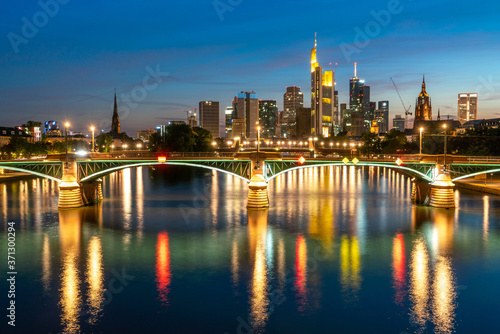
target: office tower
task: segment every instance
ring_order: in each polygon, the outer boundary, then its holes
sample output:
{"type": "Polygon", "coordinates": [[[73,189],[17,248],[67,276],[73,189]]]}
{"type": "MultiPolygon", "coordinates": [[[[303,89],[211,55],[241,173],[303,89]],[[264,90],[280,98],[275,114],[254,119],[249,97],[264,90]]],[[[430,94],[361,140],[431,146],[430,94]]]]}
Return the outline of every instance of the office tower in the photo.
{"type": "Polygon", "coordinates": [[[260,137],[263,138],[271,138],[276,137],[277,123],[278,119],[278,115],[277,100],[259,100],[259,124],[261,128],[261,132],[260,137]]]}
{"type": "Polygon", "coordinates": [[[245,138],[246,124],[246,123],[245,119],[232,119],[231,122],[232,122],[231,129],[231,138],[239,138],[241,139],[245,138]]]}
{"type": "Polygon", "coordinates": [[[372,120],[374,120],[375,102],[370,102],[370,86],[365,85],[363,88],[363,103],[364,127],[364,132],[369,132],[372,124],[372,120]]]}
{"type": "Polygon", "coordinates": [[[199,101],[200,125],[201,127],[211,132],[213,138],[219,137],[219,101],[199,101]]]}
{"type": "Polygon", "coordinates": [[[325,137],[329,137],[332,126],[332,120],[334,105],[334,84],[335,82],[333,70],[323,72],[322,66],[319,66],[316,53],[317,49],[317,40],[315,35],[315,43],[314,48],[311,49],[311,129],[310,133],[317,136],[321,135],[325,137]]]}
{"type": "Polygon", "coordinates": [[[298,108],[296,112],[297,112],[296,123],[296,136],[299,138],[305,137],[309,137],[311,134],[311,124],[312,118],[311,116],[312,112],[311,108],[298,108]]]}
{"type": "Polygon", "coordinates": [[[340,103],[340,110],[342,122],[342,131],[349,131],[351,126],[351,114],[350,109],[347,108],[347,104],[346,103],[342,103],[341,105],[340,103]]]}
{"type": "Polygon", "coordinates": [[[396,129],[402,132],[406,131],[405,130],[405,118],[404,118],[400,115],[396,115],[394,119],[393,117],[393,129],[396,129]]]}
{"type": "Polygon", "coordinates": [[[232,128],[232,124],[231,120],[232,120],[233,107],[229,106],[227,106],[225,110],[225,128],[226,138],[232,138],[231,132],[232,128]]]}
{"type": "Polygon", "coordinates": [[[364,80],[360,80],[357,76],[357,63],[354,63],[354,77],[350,79],[349,92],[350,96],[349,105],[350,110],[351,108],[351,112],[363,112],[364,92],[364,80]]]}
{"type": "Polygon", "coordinates": [[[112,119],[112,123],[111,130],[110,134],[114,136],[112,137],[115,137],[121,133],[121,129],[120,125],[118,112],[117,105],[116,95],[116,91],[115,89],[114,103],[114,107],[112,119]]]}
{"type": "Polygon", "coordinates": [[[243,92],[237,94],[233,101],[233,119],[245,119],[245,125],[244,138],[257,138],[257,123],[259,119],[259,106],[258,95],[254,92],[245,92],[241,91],[243,92]]]}
{"type": "Polygon", "coordinates": [[[426,91],[425,76],[422,83],[422,89],[417,99],[415,109],[415,119],[414,128],[419,121],[428,121],[432,120],[432,109],[430,97],[426,91]]]}
{"type": "Polygon", "coordinates": [[[477,107],[478,93],[459,93],[458,96],[458,119],[460,122],[462,124],[468,121],[475,120],[477,119],[477,107]]]}
{"type": "Polygon", "coordinates": [[[389,101],[379,101],[378,104],[378,108],[375,112],[374,118],[377,122],[378,124],[379,130],[382,134],[388,132],[389,118],[389,101]]]}
{"type": "Polygon", "coordinates": [[[286,92],[283,97],[284,106],[283,110],[283,114],[281,120],[291,120],[295,121],[296,115],[296,109],[303,107],[303,94],[300,88],[301,87],[291,86],[286,88],[286,92]]]}

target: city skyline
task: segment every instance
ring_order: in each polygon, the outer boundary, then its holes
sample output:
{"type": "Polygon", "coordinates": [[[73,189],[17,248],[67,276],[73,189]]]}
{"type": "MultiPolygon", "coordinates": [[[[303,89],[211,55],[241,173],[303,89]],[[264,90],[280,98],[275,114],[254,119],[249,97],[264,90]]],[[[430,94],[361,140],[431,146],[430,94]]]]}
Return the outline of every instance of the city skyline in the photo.
{"type": "Polygon", "coordinates": [[[305,7],[241,1],[236,5],[217,9],[213,1],[190,7],[191,2],[168,4],[154,2],[137,8],[132,1],[120,5],[70,2],[60,1],[56,10],[46,10],[37,3],[13,6],[1,29],[3,37],[1,44],[2,74],[0,81],[0,107],[4,116],[3,126],[17,126],[28,120],[70,122],[75,131],[87,131],[92,124],[109,132],[113,108],[114,88],[117,88],[118,106],[122,130],[132,135],[139,129],[146,129],[171,120],[186,120],[183,110],[196,108],[199,101],[208,100],[219,101],[222,121],[224,109],[230,105],[235,94],[241,91],[255,91],[261,100],[276,100],[281,112],[286,86],[301,86],[305,101],[310,101],[310,50],[314,43],[314,32],[318,33],[318,63],[326,70],[337,62],[336,88],[339,92],[339,104],[348,102],[349,79],[353,74],[354,61],[358,63],[358,76],[371,88],[371,101],[389,100],[391,104],[389,119],[404,112],[396,92],[389,78],[393,77],[407,106],[413,105],[420,91],[422,75],[426,77],[427,90],[432,99],[434,110],[440,109],[442,118],[448,116],[457,117],[457,94],[465,92],[478,93],[478,119],[497,117],[500,98],[500,70],[494,65],[499,60],[497,26],[494,7],[486,9],[471,7],[465,12],[449,1],[426,4],[406,1],[363,2],[358,5],[332,3],[332,11],[313,12],[314,5],[305,7]],[[35,27],[37,33],[23,34],[23,27],[34,19],[39,12],[48,13],[46,23],[35,27]],[[148,25],[132,24],[137,15],[148,15],[148,25]],[[164,30],[162,15],[168,15],[168,29],[164,30]],[[333,13],[338,13],[328,25],[325,19],[333,13]],[[131,96],[128,105],[123,98],[123,93],[131,96]],[[355,19],[349,18],[349,13],[356,13],[355,19]],[[117,18],[107,20],[112,12],[117,18]],[[291,14],[295,20],[285,20],[291,14]],[[463,16],[475,20],[460,20],[463,16]]]}

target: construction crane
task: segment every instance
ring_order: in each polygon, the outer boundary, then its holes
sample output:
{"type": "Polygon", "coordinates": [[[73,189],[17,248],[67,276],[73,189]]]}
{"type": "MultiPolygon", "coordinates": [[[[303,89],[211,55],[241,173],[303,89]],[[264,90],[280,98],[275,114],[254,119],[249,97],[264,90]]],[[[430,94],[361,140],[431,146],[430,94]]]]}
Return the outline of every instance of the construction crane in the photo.
{"type": "Polygon", "coordinates": [[[412,115],[411,111],[410,113],[409,111],[411,107],[411,105],[407,108],[406,108],[402,98],[394,80],[393,80],[391,76],[390,79],[392,82],[400,99],[402,104],[405,111],[405,130],[408,120],[408,115],[412,115]]]}
{"type": "Polygon", "coordinates": [[[181,111],[186,112],[187,116],[188,124],[189,122],[189,115],[191,112],[191,110],[183,110],[181,111]]]}

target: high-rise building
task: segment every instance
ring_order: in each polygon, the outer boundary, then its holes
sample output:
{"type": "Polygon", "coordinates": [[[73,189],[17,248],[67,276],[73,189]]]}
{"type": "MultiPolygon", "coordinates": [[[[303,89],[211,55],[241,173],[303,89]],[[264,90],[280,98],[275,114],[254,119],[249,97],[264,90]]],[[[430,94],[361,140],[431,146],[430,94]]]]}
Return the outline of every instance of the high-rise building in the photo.
{"type": "Polygon", "coordinates": [[[254,92],[245,92],[241,91],[243,92],[237,94],[233,101],[233,119],[245,119],[245,125],[244,138],[257,138],[257,122],[259,119],[259,106],[258,95],[254,92]]]}
{"type": "Polygon", "coordinates": [[[378,101],[378,108],[375,112],[374,119],[377,121],[380,133],[385,133],[389,131],[388,126],[389,128],[389,101],[378,101]]]}
{"type": "Polygon", "coordinates": [[[458,119],[462,125],[463,124],[468,121],[475,120],[477,119],[477,109],[478,93],[459,93],[458,96],[458,119]]]}
{"type": "Polygon", "coordinates": [[[359,112],[353,112],[351,115],[351,119],[352,123],[350,133],[351,131],[352,136],[356,137],[360,137],[362,134],[364,130],[364,120],[363,113],[359,112]]]}
{"type": "Polygon", "coordinates": [[[417,99],[415,107],[415,117],[414,128],[416,125],[419,121],[428,121],[432,120],[432,109],[430,97],[426,91],[425,76],[423,79],[421,91],[417,99]]]}
{"type": "Polygon", "coordinates": [[[402,132],[406,131],[405,130],[405,118],[404,118],[400,115],[396,115],[394,119],[393,117],[393,129],[396,129],[402,132]]]}
{"type": "Polygon", "coordinates": [[[330,135],[332,127],[332,120],[334,109],[334,85],[335,81],[334,76],[335,74],[333,70],[324,72],[318,62],[316,53],[317,49],[317,40],[315,35],[315,43],[314,48],[311,49],[311,134],[315,135],[327,137],[330,135]]]}
{"type": "Polygon", "coordinates": [[[276,137],[276,131],[277,127],[278,115],[277,100],[259,100],[259,124],[261,127],[261,131],[260,138],[271,138],[276,137]]]}
{"type": "Polygon", "coordinates": [[[350,109],[347,108],[347,104],[345,103],[341,103],[340,106],[340,110],[342,122],[342,131],[349,131],[352,123],[351,120],[351,114],[350,109]]]}
{"type": "Polygon", "coordinates": [[[286,88],[286,92],[283,97],[284,108],[283,111],[282,120],[291,120],[295,121],[296,117],[296,109],[303,107],[303,94],[301,91],[300,87],[292,86],[286,88]]]}
{"type": "Polygon", "coordinates": [[[216,138],[220,136],[219,131],[219,101],[199,101],[200,125],[201,127],[211,132],[213,138],[216,138]]]}
{"type": "Polygon", "coordinates": [[[241,138],[239,139],[245,138],[246,124],[246,123],[245,119],[239,119],[235,118],[231,120],[232,124],[231,129],[231,138],[241,138]]]}
{"type": "Polygon", "coordinates": [[[312,118],[311,115],[312,113],[311,108],[298,108],[296,112],[297,112],[296,123],[296,136],[299,138],[305,137],[309,137],[311,134],[311,122],[312,118]]]}
{"type": "Polygon", "coordinates": [[[59,123],[56,121],[50,120],[52,121],[47,121],[45,122],[44,133],[47,136],[62,136],[62,132],[59,128],[59,123]]]}
{"type": "Polygon", "coordinates": [[[225,110],[225,128],[226,138],[232,138],[231,132],[232,130],[232,124],[231,120],[232,120],[233,107],[231,106],[227,106],[225,110]]]}
{"type": "Polygon", "coordinates": [[[354,66],[354,77],[350,79],[349,92],[350,96],[349,103],[349,108],[351,109],[351,113],[354,112],[363,112],[364,94],[364,80],[359,79],[357,76],[357,64],[355,61],[354,66]]]}
{"type": "Polygon", "coordinates": [[[121,129],[119,119],[118,111],[117,107],[116,92],[116,88],[115,90],[114,103],[114,107],[112,119],[112,123],[111,130],[110,134],[114,136],[115,137],[121,133],[121,129]]]}

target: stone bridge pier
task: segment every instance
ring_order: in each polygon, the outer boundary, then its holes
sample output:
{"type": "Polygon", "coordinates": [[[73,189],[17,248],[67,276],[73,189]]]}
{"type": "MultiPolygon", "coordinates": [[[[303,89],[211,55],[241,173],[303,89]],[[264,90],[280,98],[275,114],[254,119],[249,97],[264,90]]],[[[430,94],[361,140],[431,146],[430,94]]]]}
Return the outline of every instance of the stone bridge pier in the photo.
{"type": "Polygon", "coordinates": [[[63,174],[61,182],[59,184],[59,191],[58,208],[64,209],[77,208],[82,206],[96,203],[102,201],[103,197],[102,194],[102,180],[100,179],[86,183],[79,183],[78,179],[76,159],[68,155],[68,165],[63,168],[63,174]]]}
{"type": "Polygon", "coordinates": [[[257,160],[252,157],[251,162],[251,176],[249,185],[248,196],[248,201],[247,208],[258,209],[265,209],[269,207],[268,190],[268,185],[265,178],[264,174],[265,166],[265,160],[263,159],[257,162],[257,160]]]}
{"type": "Polygon", "coordinates": [[[438,174],[433,182],[431,183],[415,179],[413,180],[411,200],[417,204],[427,205],[433,207],[450,209],[451,208],[455,208],[454,191],[454,185],[451,180],[450,174],[443,170],[442,166],[437,165],[438,174]]]}

